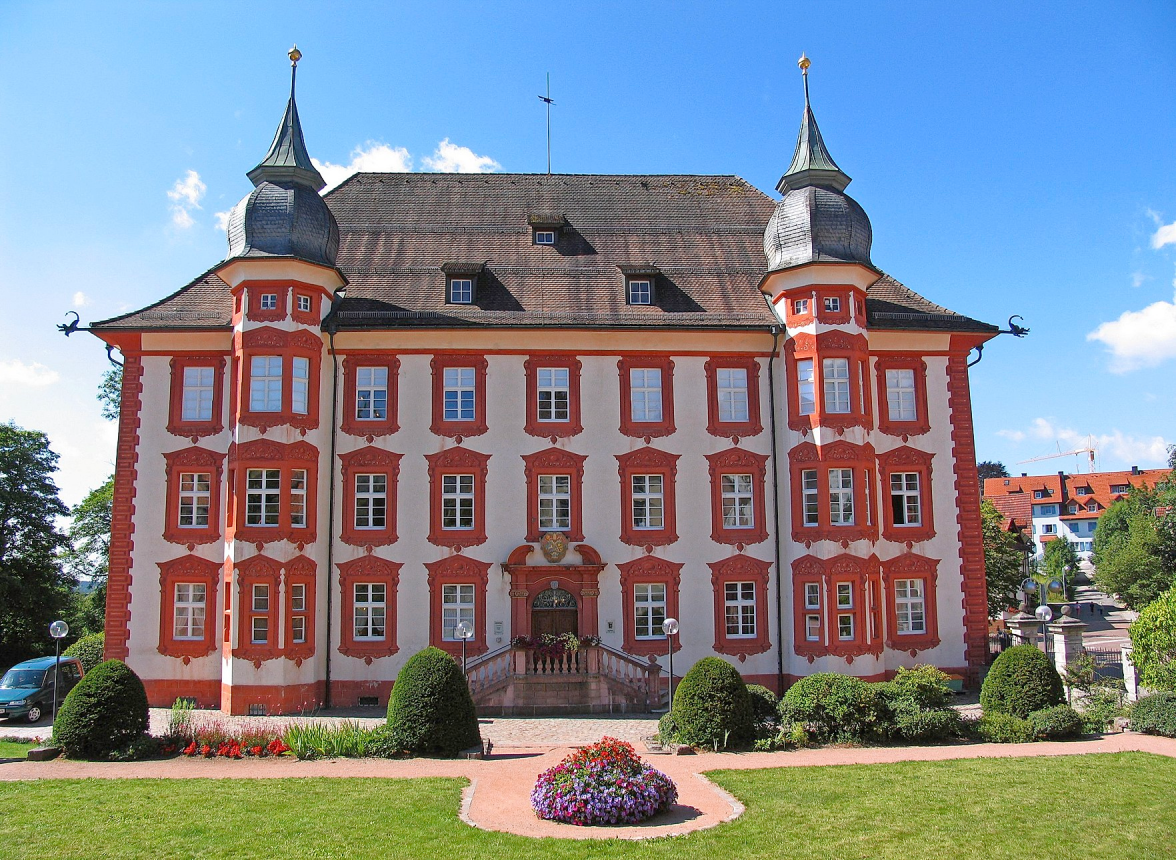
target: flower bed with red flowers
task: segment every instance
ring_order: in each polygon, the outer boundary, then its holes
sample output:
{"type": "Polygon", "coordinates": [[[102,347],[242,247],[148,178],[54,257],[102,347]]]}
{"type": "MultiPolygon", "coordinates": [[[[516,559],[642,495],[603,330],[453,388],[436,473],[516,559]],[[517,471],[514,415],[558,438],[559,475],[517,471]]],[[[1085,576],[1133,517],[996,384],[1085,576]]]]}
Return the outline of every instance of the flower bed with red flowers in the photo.
{"type": "Polygon", "coordinates": [[[282,755],[291,749],[283,742],[281,730],[240,729],[227,729],[217,722],[213,722],[193,728],[181,742],[180,751],[184,756],[192,757],[241,759],[248,757],[262,758],[282,755]]]}
{"type": "Polygon", "coordinates": [[[642,762],[630,744],[606,736],[602,741],[579,750],[540,775],[531,794],[532,805],[539,818],[578,825],[615,824],[632,824],[642,822],[672,806],[677,801],[677,787],[668,776],[642,762]]]}

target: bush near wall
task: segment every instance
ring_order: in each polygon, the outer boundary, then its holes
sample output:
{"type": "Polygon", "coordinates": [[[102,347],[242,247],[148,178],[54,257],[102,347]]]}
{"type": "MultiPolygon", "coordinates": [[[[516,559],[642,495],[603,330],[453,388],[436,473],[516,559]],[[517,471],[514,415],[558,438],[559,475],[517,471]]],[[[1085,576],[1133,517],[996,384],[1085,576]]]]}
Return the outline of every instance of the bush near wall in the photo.
{"type": "Polygon", "coordinates": [[[1168,692],[1160,692],[1139,699],[1130,710],[1130,727],[1135,731],[1172,738],[1176,738],[1176,693],[1168,692]]]}
{"type": "Polygon", "coordinates": [[[703,747],[720,747],[737,746],[750,742],[754,733],[752,704],[746,685],[738,671],[719,657],[706,657],[696,663],[686,674],[676,689],[672,709],[674,729],[678,742],[703,747]]]}
{"type": "Polygon", "coordinates": [[[54,743],[62,747],[67,756],[78,758],[107,758],[113,753],[140,740],[148,728],[148,701],[142,682],[126,664],[118,660],[109,660],[94,667],[68,694],[58,712],[53,734],[54,743]]]}
{"type": "Polygon", "coordinates": [[[89,672],[103,662],[104,650],[104,631],[84,636],[70,646],[63,652],[63,656],[70,656],[78,658],[85,672],[89,672]]]}
{"type": "Polygon", "coordinates": [[[842,742],[856,743],[885,739],[888,733],[888,708],[877,686],[857,678],[833,673],[818,673],[801,679],[786,691],[779,704],[779,713],[782,725],[799,724],[804,726],[810,738],[819,743],[842,742]]]}
{"type": "Polygon", "coordinates": [[[1019,645],[1002,652],[993,663],[982,685],[980,701],[984,714],[1005,713],[1024,718],[1035,711],[1061,704],[1063,700],[1063,684],[1049,657],[1032,645],[1019,645]]]}
{"type": "Polygon", "coordinates": [[[473,700],[461,669],[449,655],[436,647],[429,647],[411,657],[400,671],[393,688],[388,707],[388,724],[392,739],[391,746],[410,752],[453,757],[463,750],[482,745],[473,700]]]}

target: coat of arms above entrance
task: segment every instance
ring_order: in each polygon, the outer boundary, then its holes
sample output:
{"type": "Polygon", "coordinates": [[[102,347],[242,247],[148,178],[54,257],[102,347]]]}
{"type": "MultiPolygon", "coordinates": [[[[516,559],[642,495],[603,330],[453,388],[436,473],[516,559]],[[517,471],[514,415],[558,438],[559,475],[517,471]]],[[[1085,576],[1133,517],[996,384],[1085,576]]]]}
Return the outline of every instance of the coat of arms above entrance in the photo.
{"type": "Polygon", "coordinates": [[[567,537],[561,532],[550,532],[543,535],[540,541],[540,549],[546,560],[551,563],[559,563],[564,559],[569,547],[567,537]]]}

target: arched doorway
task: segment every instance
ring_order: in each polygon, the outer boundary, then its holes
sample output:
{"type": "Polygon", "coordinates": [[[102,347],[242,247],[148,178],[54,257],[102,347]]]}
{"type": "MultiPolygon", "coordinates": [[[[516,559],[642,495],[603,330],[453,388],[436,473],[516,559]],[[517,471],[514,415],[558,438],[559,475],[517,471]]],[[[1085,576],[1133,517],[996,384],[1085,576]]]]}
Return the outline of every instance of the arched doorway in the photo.
{"type": "Polygon", "coordinates": [[[540,592],[532,602],[531,613],[531,636],[537,636],[545,634],[560,635],[564,633],[578,634],[578,607],[575,595],[561,588],[549,588],[540,592]]]}

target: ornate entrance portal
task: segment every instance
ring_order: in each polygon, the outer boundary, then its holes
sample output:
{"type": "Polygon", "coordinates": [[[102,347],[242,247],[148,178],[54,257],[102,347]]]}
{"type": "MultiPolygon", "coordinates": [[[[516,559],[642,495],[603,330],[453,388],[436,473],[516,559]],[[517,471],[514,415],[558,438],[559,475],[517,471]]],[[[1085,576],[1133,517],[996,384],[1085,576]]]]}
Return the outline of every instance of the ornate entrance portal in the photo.
{"type": "Polygon", "coordinates": [[[575,597],[569,592],[561,588],[549,588],[539,593],[532,603],[531,614],[531,635],[536,636],[545,634],[560,635],[565,633],[578,634],[578,609],[575,597]]]}
{"type": "Polygon", "coordinates": [[[502,569],[510,576],[511,618],[511,636],[535,636],[545,634],[573,633],[581,637],[599,635],[598,622],[599,575],[605,566],[594,549],[581,543],[574,548],[581,558],[581,564],[555,563],[532,565],[526,564],[534,546],[522,545],[512,552],[502,569]]]}

